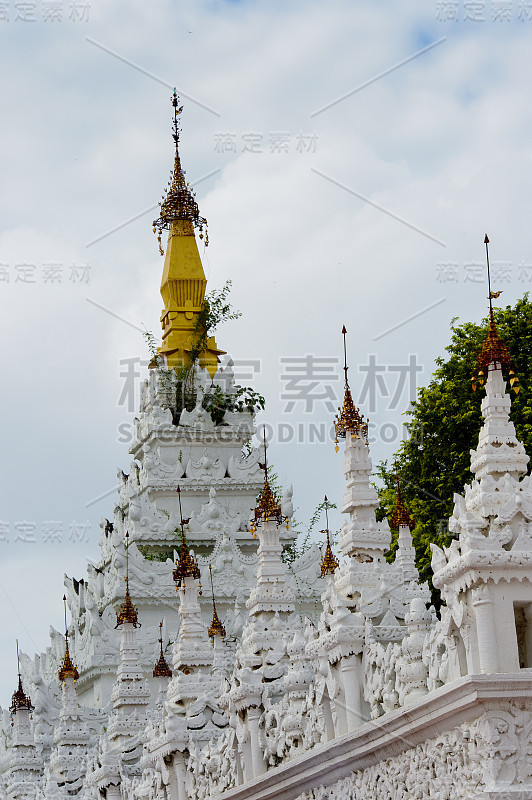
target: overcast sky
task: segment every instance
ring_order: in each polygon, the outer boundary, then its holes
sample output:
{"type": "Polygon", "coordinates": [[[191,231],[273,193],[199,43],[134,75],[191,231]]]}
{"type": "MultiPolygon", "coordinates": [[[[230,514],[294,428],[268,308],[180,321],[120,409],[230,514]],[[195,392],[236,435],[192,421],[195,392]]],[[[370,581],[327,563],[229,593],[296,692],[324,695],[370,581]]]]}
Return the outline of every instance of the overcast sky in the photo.
{"type": "Polygon", "coordinates": [[[202,258],[211,289],[233,280],[232,300],[243,316],[217,331],[218,344],[237,360],[256,363],[241,380],[266,396],[268,410],[261,416],[274,433],[269,457],[285,486],[292,483],[299,519],[307,520],[324,494],[340,504],[343,492],[342,455],[322,439],[341,391],[342,324],[346,323],[352,391],[372,423],[372,460],[390,457],[398,446],[404,412],[417,386],[426,383],[449,338],[450,319],[478,320],[486,313],[483,233],[489,232],[495,284],[508,304],[532,287],[532,256],[530,223],[532,2],[511,1],[306,2],[186,2],[0,0],[1,146],[0,324],[2,329],[2,459],[0,521],[0,598],[4,612],[0,636],[0,703],[6,706],[15,687],[15,637],[28,654],[46,647],[49,624],[61,628],[64,572],[82,578],[87,557],[97,560],[98,521],[112,515],[117,465],[129,471],[128,445],[140,379],[125,380],[125,371],[144,372],[147,351],[140,329],[159,333],[161,259],[150,226],[172,162],[170,94],[175,85],[184,103],[181,157],[209,225],[210,244],[202,258]]]}

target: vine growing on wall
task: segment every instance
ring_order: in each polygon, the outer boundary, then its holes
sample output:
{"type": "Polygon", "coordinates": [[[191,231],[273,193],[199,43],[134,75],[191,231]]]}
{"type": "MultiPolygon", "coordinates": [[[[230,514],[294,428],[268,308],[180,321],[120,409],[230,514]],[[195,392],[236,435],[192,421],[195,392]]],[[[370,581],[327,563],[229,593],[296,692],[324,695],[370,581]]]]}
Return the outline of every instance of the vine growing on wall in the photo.
{"type": "MultiPolygon", "coordinates": [[[[283,549],[282,560],[290,567],[294,561],[306,553],[309,548],[312,541],[312,534],[316,526],[324,514],[325,510],[337,509],[337,505],[329,501],[322,500],[316,507],[307,525],[293,519],[291,523],[292,529],[296,530],[296,539],[289,545],[283,549]]],[[[337,543],[340,531],[336,532],[329,532],[330,541],[333,546],[337,543]]],[[[317,541],[318,546],[323,547],[325,540],[323,539],[317,541]]]]}

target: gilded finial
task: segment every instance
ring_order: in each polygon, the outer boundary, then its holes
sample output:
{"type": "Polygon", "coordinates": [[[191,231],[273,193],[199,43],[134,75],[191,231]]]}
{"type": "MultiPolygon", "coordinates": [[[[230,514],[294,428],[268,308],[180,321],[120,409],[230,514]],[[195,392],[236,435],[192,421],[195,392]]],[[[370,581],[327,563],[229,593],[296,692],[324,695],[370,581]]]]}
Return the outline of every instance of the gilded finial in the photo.
{"type": "Polygon", "coordinates": [[[58,672],[58,677],[60,682],[64,682],[67,677],[72,677],[74,681],[78,681],[79,675],[78,670],[72,661],[69,653],[68,634],[67,619],[66,600],[66,596],[63,595],[65,626],[65,653],[62,665],[58,672]]]}
{"type": "Polygon", "coordinates": [[[515,373],[515,367],[509,349],[499,336],[494,319],[492,300],[500,297],[501,291],[493,292],[491,286],[489,255],[488,245],[489,239],[486,233],[484,241],[486,250],[486,256],[489,299],[489,325],[488,334],[479,353],[477,370],[471,379],[472,383],[472,389],[476,391],[477,383],[482,387],[487,379],[488,372],[499,365],[502,370],[507,373],[511,387],[517,395],[521,389],[519,379],[515,373]]]}
{"type": "Polygon", "coordinates": [[[153,222],[153,230],[157,235],[160,254],[164,255],[161,242],[162,230],[170,230],[173,223],[188,222],[195,228],[199,228],[199,235],[202,240],[205,228],[205,245],[208,245],[207,220],[200,215],[194,192],[185,180],[185,172],[181,165],[179,152],[180,126],[179,119],[183,108],[179,101],[175,88],[171,100],[174,111],[172,136],[175,144],[175,153],[173,170],[169,184],[163,195],[160,205],[160,217],[153,222]]]}
{"type": "Polygon", "coordinates": [[[390,518],[390,527],[395,530],[402,526],[409,527],[411,531],[415,526],[415,521],[409,514],[403,502],[401,492],[399,476],[396,471],[397,493],[397,503],[395,511],[390,518]]]}
{"type": "Polygon", "coordinates": [[[117,628],[124,623],[131,623],[136,628],[141,626],[138,620],[138,610],[133,604],[129,592],[128,558],[129,542],[129,534],[127,531],[125,535],[126,541],[126,575],[125,579],[126,585],[126,589],[125,598],[120,610],[117,614],[117,622],[115,628],[117,628]]]}
{"type": "Polygon", "coordinates": [[[326,547],[321,562],[321,577],[328,575],[333,575],[339,566],[339,561],[333,554],[330,542],[330,538],[328,518],[328,499],[325,494],[324,500],[324,504],[326,519],[326,528],[319,533],[326,533],[326,547]]]}
{"type": "Polygon", "coordinates": [[[31,712],[34,708],[29,697],[24,693],[21,679],[20,660],[18,640],[16,640],[17,659],[18,679],[18,685],[17,689],[12,696],[12,703],[9,709],[12,715],[16,713],[21,709],[25,709],[31,712]]]}
{"type": "Polygon", "coordinates": [[[268,477],[266,430],[264,426],[263,431],[264,463],[259,462],[259,466],[264,472],[264,482],[262,491],[259,497],[257,506],[254,510],[254,516],[250,524],[250,531],[256,539],[256,530],[264,521],[273,520],[279,527],[283,522],[288,523],[287,518],[283,516],[281,508],[274,495],[269,484],[268,477]]]}
{"type": "Polygon", "coordinates": [[[208,635],[211,640],[213,647],[214,645],[214,636],[219,635],[223,640],[226,635],[226,631],[217,614],[213,584],[212,573],[212,568],[209,563],[209,568],[213,607],[213,615],[211,625],[208,631],[208,635]]]}
{"type": "Polygon", "coordinates": [[[335,428],[335,451],[338,452],[339,448],[339,438],[345,438],[348,430],[354,438],[364,438],[367,445],[368,443],[368,424],[369,420],[365,420],[358,410],[354,405],[348,380],[348,371],[346,347],[346,338],[347,330],[344,324],[342,328],[344,356],[344,367],[343,367],[345,379],[343,408],[338,408],[340,414],[336,415],[334,424],[335,428]]]}
{"type": "Polygon", "coordinates": [[[160,631],[159,641],[160,645],[160,654],[159,659],[153,670],[153,678],[164,677],[171,678],[173,673],[168,665],[164,656],[163,647],[162,642],[163,644],[162,634],[163,622],[161,621],[159,625],[160,631]]]}
{"type": "Polygon", "coordinates": [[[191,554],[185,537],[184,526],[189,523],[189,518],[183,520],[181,501],[181,492],[179,484],[177,490],[179,505],[181,533],[181,542],[178,562],[173,572],[173,578],[176,583],[176,590],[183,585],[185,587],[184,580],[187,576],[199,580],[201,577],[200,569],[196,561],[191,554]]]}

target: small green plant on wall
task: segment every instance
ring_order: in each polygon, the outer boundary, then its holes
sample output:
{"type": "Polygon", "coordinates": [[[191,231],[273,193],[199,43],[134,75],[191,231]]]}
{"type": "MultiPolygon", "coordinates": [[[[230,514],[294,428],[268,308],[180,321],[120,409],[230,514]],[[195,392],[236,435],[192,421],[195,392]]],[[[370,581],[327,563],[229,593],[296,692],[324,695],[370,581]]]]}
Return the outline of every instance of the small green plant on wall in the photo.
{"type": "MultiPolygon", "coordinates": [[[[145,331],[144,335],[150,354],[150,366],[156,369],[163,389],[173,394],[175,403],[174,420],[176,423],[183,409],[190,411],[195,407],[197,394],[194,382],[197,364],[202,353],[207,347],[207,341],[215,332],[218,326],[224,322],[239,318],[242,313],[233,308],[228,299],[232,282],[228,280],[221,290],[213,290],[206,295],[196,320],[188,364],[174,370],[167,370],[159,353],[155,337],[150,331],[145,331]],[[173,375],[177,376],[176,382],[173,375]]],[[[221,387],[212,385],[202,398],[202,406],[209,414],[216,425],[222,424],[226,411],[255,413],[265,407],[265,398],[250,388],[237,386],[234,393],[225,393],[221,387]]]]}

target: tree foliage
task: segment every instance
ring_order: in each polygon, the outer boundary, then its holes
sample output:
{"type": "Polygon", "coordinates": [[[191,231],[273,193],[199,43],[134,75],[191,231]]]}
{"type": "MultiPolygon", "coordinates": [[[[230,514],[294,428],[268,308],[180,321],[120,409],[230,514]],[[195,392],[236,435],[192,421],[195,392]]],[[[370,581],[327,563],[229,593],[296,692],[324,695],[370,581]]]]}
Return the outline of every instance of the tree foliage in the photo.
{"type": "MultiPolygon", "coordinates": [[[[413,537],[421,580],[430,580],[430,542],[447,547],[453,537],[447,530],[447,521],[453,512],[453,493],[463,493],[464,484],[471,482],[470,463],[470,450],[476,448],[482,420],[480,406],[485,389],[472,390],[471,379],[477,365],[477,356],[488,331],[488,319],[479,324],[469,322],[458,324],[456,317],[451,323],[451,341],[446,350],[449,356],[436,359],[436,369],[428,386],[418,390],[418,396],[408,413],[410,419],[407,425],[409,438],[401,444],[393,463],[381,462],[376,470],[383,486],[378,487],[380,505],[378,511],[379,520],[394,511],[397,497],[395,469],[400,476],[402,496],[416,522],[413,537]]],[[[511,392],[512,406],[511,418],[515,425],[517,436],[523,443],[528,454],[532,453],[532,305],[527,294],[512,307],[494,309],[494,316],[499,334],[511,351],[522,389],[517,396],[511,392]]],[[[389,558],[393,559],[397,543],[397,532],[394,533],[389,558]]]]}

